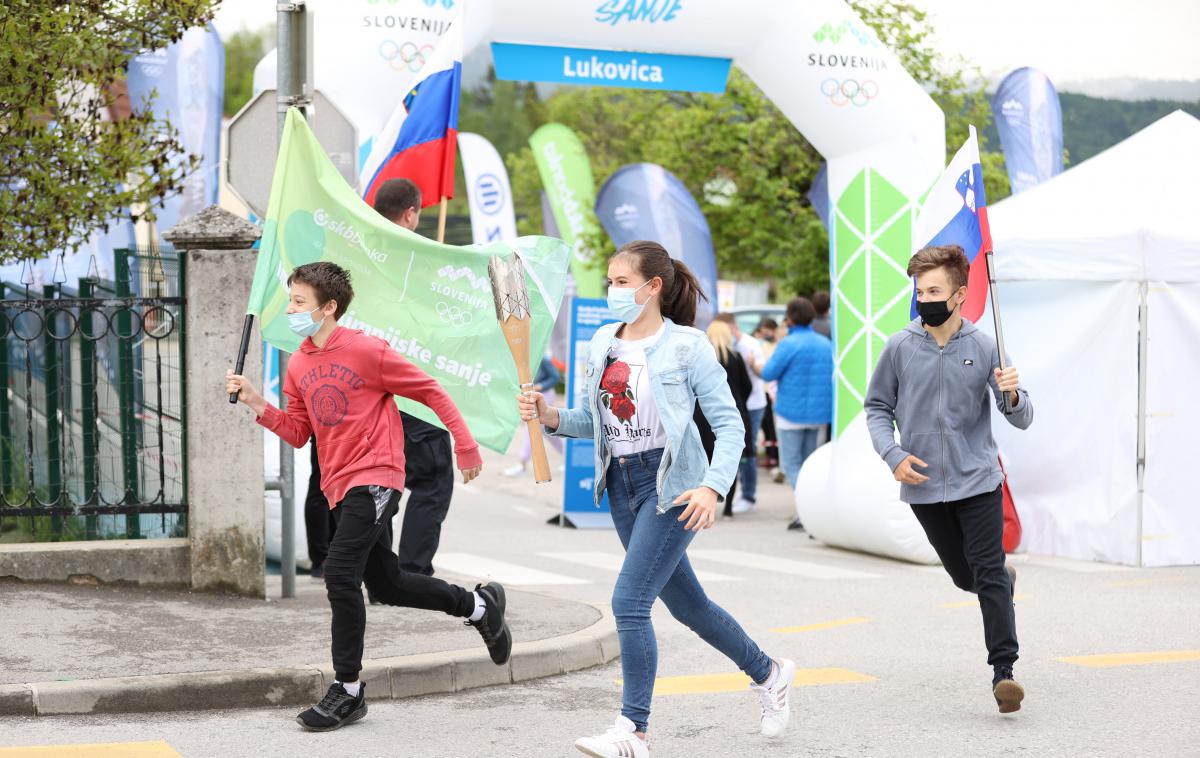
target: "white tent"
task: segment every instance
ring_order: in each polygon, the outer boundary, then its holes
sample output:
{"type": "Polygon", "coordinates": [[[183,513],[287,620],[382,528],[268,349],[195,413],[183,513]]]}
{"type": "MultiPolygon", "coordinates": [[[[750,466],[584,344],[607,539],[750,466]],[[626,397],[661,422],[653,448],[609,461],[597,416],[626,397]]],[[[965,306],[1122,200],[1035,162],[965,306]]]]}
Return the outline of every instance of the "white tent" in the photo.
{"type": "MultiPolygon", "coordinates": [[[[1021,432],[996,419],[995,427],[1024,529],[1023,550],[1082,559],[1150,566],[1200,563],[1200,445],[1195,434],[1200,422],[1200,229],[1194,185],[1200,173],[1200,120],[1177,111],[1108,150],[1041,185],[989,208],[1007,349],[1035,400],[1035,421],[1029,431],[1021,432]]],[[[991,329],[990,313],[980,327],[991,329]]]]}

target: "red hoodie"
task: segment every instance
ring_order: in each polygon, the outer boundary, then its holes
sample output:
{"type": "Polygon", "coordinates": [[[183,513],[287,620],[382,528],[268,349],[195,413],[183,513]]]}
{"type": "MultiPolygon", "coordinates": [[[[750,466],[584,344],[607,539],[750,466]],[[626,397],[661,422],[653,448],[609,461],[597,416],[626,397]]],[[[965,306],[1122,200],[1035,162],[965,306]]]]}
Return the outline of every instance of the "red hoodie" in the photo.
{"type": "Polygon", "coordinates": [[[383,339],[337,326],[321,349],[307,338],[289,361],[283,390],[288,400],[286,414],[270,404],[257,421],[296,448],[304,446],[315,431],[321,472],[321,487],[332,509],[353,486],[374,485],[403,489],[405,481],[404,435],[401,418],[393,396],[397,395],[416,400],[431,408],[453,435],[460,470],[482,465],[479,449],[456,406],[438,383],[391,348],[383,339]]]}

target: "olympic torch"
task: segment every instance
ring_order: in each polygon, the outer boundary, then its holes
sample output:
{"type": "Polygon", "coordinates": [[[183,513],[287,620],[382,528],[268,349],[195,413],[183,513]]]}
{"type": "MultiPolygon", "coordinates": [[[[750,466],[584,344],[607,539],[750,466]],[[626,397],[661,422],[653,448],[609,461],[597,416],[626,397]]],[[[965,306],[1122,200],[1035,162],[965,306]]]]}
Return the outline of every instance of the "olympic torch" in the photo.
{"type": "MultiPolygon", "coordinates": [[[[530,364],[531,312],[523,265],[519,257],[515,254],[506,259],[498,256],[491,257],[488,268],[498,321],[516,365],[521,391],[526,393],[533,387],[533,379],[530,364]]],[[[526,422],[530,439],[535,481],[539,483],[551,481],[551,476],[539,422],[535,419],[526,422]]]]}

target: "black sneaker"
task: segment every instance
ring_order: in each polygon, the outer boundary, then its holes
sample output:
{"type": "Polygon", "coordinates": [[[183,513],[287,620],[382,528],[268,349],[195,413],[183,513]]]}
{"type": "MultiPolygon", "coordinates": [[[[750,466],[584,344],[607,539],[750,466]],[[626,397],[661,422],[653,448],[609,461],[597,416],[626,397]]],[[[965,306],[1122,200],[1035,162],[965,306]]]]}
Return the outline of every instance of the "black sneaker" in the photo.
{"type": "Polygon", "coordinates": [[[787,529],[791,530],[806,531],[800,519],[798,517],[788,524],[787,529]]]}
{"type": "Polygon", "coordinates": [[[491,658],[496,665],[503,665],[507,663],[511,654],[512,640],[510,631],[505,621],[506,600],[503,587],[498,582],[491,582],[486,585],[477,585],[476,590],[485,600],[486,606],[484,617],[478,622],[468,621],[464,623],[477,629],[485,642],[491,658]]]}
{"type": "Polygon", "coordinates": [[[1025,694],[1023,688],[1014,679],[1012,667],[1004,665],[994,666],[993,693],[1000,712],[1004,714],[1019,711],[1025,694]]]}
{"type": "Polygon", "coordinates": [[[365,699],[365,683],[361,683],[357,697],[351,696],[339,682],[334,682],[320,702],[297,716],[295,721],[309,731],[332,731],[345,725],[362,719],[367,713],[368,708],[365,699]]]}

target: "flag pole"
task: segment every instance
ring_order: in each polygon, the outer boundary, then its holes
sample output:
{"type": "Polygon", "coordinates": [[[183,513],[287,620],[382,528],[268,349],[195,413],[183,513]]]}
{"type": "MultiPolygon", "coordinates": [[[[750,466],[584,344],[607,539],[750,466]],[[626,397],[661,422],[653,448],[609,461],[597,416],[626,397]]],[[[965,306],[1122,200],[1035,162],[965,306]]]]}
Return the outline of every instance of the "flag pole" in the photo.
{"type": "MultiPolygon", "coordinates": [[[[978,210],[978,218],[983,244],[988,285],[988,297],[992,310],[998,354],[998,366],[1002,371],[1006,368],[1007,356],[1004,340],[999,305],[996,292],[996,282],[993,249],[994,248],[986,208],[986,201],[981,201],[978,210]]],[[[1011,415],[1014,409],[1010,392],[1002,392],[1002,406],[1004,415],[1011,415]]],[[[969,125],[969,141],[973,142],[978,138],[974,125],[969,125]]],[[[977,192],[983,193],[984,189],[981,164],[977,192]]]]}
{"type": "MultiPolygon", "coordinates": [[[[989,249],[985,253],[985,260],[987,272],[990,304],[992,309],[999,360],[998,365],[1001,370],[1006,369],[1006,351],[1005,347],[998,301],[996,295],[996,284],[993,251],[989,249]]],[[[1010,416],[1013,411],[1011,393],[1006,391],[1002,393],[1003,397],[1003,413],[1010,416]]]]}
{"type": "Polygon", "coordinates": [[[439,216],[438,221],[436,242],[443,243],[444,241],[448,202],[448,198],[443,195],[440,201],[439,216]]]}
{"type": "MultiPolygon", "coordinates": [[[[250,340],[252,333],[254,318],[253,314],[246,314],[244,318],[241,338],[235,364],[235,374],[240,375],[243,373],[250,340]]],[[[234,404],[238,402],[239,392],[229,393],[229,403],[234,404]]]]}

